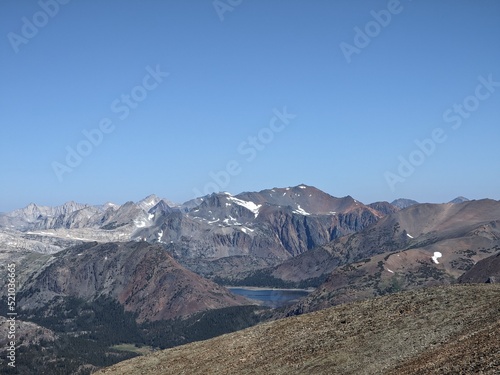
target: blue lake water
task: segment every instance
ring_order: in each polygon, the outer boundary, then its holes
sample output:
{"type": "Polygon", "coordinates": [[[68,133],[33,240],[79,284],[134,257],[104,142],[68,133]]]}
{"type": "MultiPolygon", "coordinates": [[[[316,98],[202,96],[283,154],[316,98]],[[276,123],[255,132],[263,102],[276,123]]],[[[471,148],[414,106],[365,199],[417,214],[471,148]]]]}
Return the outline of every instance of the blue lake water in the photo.
{"type": "Polygon", "coordinates": [[[298,289],[273,289],[236,287],[229,287],[228,289],[235,294],[240,295],[252,300],[256,301],[262,305],[274,308],[280,307],[293,302],[308,295],[312,290],[298,289]]]}

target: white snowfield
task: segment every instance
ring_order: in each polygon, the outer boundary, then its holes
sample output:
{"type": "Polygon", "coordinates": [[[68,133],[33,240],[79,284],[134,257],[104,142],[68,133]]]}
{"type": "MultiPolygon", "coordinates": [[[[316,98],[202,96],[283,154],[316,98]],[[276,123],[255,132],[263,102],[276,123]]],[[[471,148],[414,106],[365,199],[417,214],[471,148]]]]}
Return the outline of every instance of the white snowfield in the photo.
{"type": "Polygon", "coordinates": [[[250,232],[250,233],[255,231],[253,230],[255,229],[251,229],[247,227],[245,227],[244,226],[240,228],[241,231],[247,234],[250,232]]]}
{"type": "Polygon", "coordinates": [[[229,199],[235,203],[246,208],[254,213],[256,218],[258,216],[261,205],[257,205],[254,203],[250,201],[244,201],[237,198],[231,196],[227,198],[229,199]]]}
{"type": "Polygon", "coordinates": [[[441,258],[442,257],[442,253],[438,252],[434,252],[434,256],[433,254],[432,260],[433,260],[435,264],[439,264],[438,258],[441,258]]]}
{"type": "Polygon", "coordinates": [[[135,224],[137,228],[142,228],[146,227],[146,222],[142,220],[134,220],[134,224],[135,224]]]}
{"type": "Polygon", "coordinates": [[[306,212],[299,204],[297,210],[295,210],[292,212],[306,216],[310,215],[310,213],[306,212]]]}

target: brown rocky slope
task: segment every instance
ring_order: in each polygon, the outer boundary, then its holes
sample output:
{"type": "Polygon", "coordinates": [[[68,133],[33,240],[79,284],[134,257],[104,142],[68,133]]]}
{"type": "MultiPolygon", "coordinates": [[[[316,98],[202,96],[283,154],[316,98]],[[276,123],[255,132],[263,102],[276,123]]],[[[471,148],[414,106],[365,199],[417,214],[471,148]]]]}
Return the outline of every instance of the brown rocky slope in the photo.
{"type": "Polygon", "coordinates": [[[498,253],[482,260],[476,263],[473,267],[460,277],[458,281],[462,283],[500,283],[500,251],[498,253]]]}
{"type": "MultiPolygon", "coordinates": [[[[305,253],[274,268],[273,276],[298,281],[302,278],[319,275],[326,270],[330,273],[324,283],[306,298],[300,301],[281,316],[292,315],[315,311],[342,303],[351,302],[403,290],[453,283],[477,263],[478,267],[487,264],[480,261],[500,251],[500,202],[491,200],[479,200],[455,204],[446,204],[436,205],[424,204],[414,205],[383,218],[373,225],[360,232],[340,238],[328,244],[305,253]]],[[[485,282],[494,272],[490,271],[487,279],[475,281],[485,282]]]]}
{"type": "Polygon", "coordinates": [[[500,286],[495,284],[478,285],[458,285],[405,292],[340,306],[312,313],[262,324],[242,331],[128,360],[98,372],[102,375],[129,374],[190,374],[330,374],[467,374],[471,373],[498,374],[500,369],[500,286]]]}
{"type": "Polygon", "coordinates": [[[241,297],[233,295],[226,289],[184,268],[167,253],[161,245],[152,245],[146,242],[111,243],[97,244],[96,242],[74,247],[58,253],[39,271],[33,273],[20,289],[21,298],[19,304],[22,309],[29,310],[51,306],[50,301],[63,297],[77,297],[89,302],[101,296],[110,297],[123,305],[125,310],[136,313],[138,322],[159,320],[187,316],[200,311],[247,304],[252,304],[241,297]]]}

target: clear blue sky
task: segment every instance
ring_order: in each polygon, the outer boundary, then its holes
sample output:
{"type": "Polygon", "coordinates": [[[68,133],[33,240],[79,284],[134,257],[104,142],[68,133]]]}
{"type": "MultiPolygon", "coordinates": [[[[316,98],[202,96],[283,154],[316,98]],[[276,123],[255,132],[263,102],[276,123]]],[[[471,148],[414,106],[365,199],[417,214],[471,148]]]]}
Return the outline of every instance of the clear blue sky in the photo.
{"type": "Polygon", "coordinates": [[[34,202],[53,206],[71,200],[92,204],[138,200],[151,193],[179,202],[187,201],[213,181],[209,173],[224,170],[232,160],[230,183],[219,181],[220,190],[235,193],[307,183],[336,196],[351,195],[366,203],[403,197],[430,202],[447,201],[457,196],[500,199],[500,85],[478,88],[480,76],[500,83],[500,2],[493,0],[400,1],[399,5],[391,1],[267,0],[244,0],[219,16],[211,0],[120,0],[75,0],[46,10],[36,1],[4,0],[0,2],[0,110],[0,211],[8,211],[34,202]],[[86,139],[81,131],[95,129],[107,118],[111,121],[100,143],[89,151],[83,143],[79,150],[88,152],[72,169],[65,163],[68,147],[74,150],[86,139]],[[446,140],[426,155],[419,153],[414,141],[429,138],[437,127],[443,129],[446,140]],[[411,153],[418,166],[403,176],[398,172],[399,156],[409,160],[411,153]],[[394,11],[385,26],[375,23],[372,11],[388,10],[388,2],[394,11]],[[159,84],[150,78],[143,82],[148,67],[170,73],[159,84]],[[272,123],[274,109],[284,110],[297,116],[284,125],[279,120],[272,123]],[[445,121],[443,113],[466,100],[470,110],[460,117],[450,111],[445,121]],[[367,46],[355,43],[356,27],[372,35],[367,46]],[[122,94],[145,100],[128,104],[129,113],[124,112],[122,94]],[[391,188],[387,181],[387,171],[401,178],[391,188]],[[346,58],[340,43],[359,49],[346,58]],[[54,171],[54,162],[67,167],[60,177],[54,171]],[[25,21],[40,24],[34,32],[25,21]],[[249,143],[248,138],[257,135],[258,145],[249,143]]]}

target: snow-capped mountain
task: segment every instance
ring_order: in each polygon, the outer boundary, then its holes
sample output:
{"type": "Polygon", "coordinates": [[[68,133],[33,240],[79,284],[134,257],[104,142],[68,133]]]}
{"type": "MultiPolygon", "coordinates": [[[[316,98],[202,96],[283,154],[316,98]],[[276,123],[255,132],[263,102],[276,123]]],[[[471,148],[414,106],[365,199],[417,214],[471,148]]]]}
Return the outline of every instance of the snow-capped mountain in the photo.
{"type": "Polygon", "coordinates": [[[121,206],[111,203],[95,206],[70,202],[58,207],[48,207],[31,204],[24,208],[0,216],[0,231],[5,239],[0,244],[8,248],[23,249],[51,253],[67,247],[68,243],[77,244],[90,241],[106,242],[135,240],[163,244],[168,251],[179,259],[216,259],[231,256],[249,256],[264,259],[269,263],[294,257],[315,247],[329,242],[341,236],[359,231],[376,222],[383,217],[400,209],[386,202],[382,202],[366,205],[349,196],[340,198],[334,197],[314,187],[302,184],[294,187],[268,189],[257,192],[246,192],[236,195],[228,193],[215,193],[178,205],[152,194],[137,202],[127,202],[121,206]]]}
{"type": "Polygon", "coordinates": [[[319,244],[325,243],[341,235],[354,232],[378,220],[384,214],[357,201],[351,197],[336,198],[311,186],[301,185],[294,187],[269,189],[258,192],[248,192],[234,196],[228,193],[211,194],[178,206],[167,200],[151,195],[137,202],[127,202],[121,206],[111,203],[94,206],[69,202],[59,207],[44,207],[31,204],[25,208],[0,216],[0,229],[17,231],[19,237],[36,242],[36,246],[27,244],[28,250],[46,248],[43,252],[54,252],[58,247],[57,242],[62,239],[80,243],[86,241],[115,241],[144,240],[154,243],[162,243],[169,247],[172,253],[181,258],[209,257],[214,258],[236,255],[252,255],[266,258],[285,259],[301,253],[319,244]]]}

